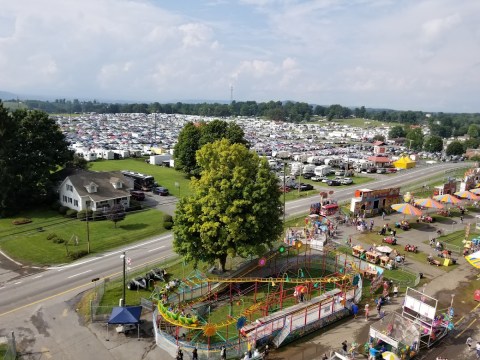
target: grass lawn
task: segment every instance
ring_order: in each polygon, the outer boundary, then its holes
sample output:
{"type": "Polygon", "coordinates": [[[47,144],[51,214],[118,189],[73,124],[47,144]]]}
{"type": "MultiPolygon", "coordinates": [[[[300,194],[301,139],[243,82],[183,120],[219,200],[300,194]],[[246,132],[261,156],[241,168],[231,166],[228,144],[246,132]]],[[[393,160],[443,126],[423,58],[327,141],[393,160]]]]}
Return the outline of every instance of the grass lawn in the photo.
{"type": "Polygon", "coordinates": [[[191,195],[190,183],[190,179],[183,173],[171,168],[153,165],[145,163],[145,158],[128,158],[130,159],[116,160],[99,160],[89,163],[89,169],[95,171],[113,171],[128,170],[154,176],[157,183],[169,189],[169,192],[176,197],[191,195]],[[179,183],[179,188],[175,187],[175,183],[179,183]]]}
{"type": "MultiPolygon", "coordinates": [[[[69,242],[68,248],[71,253],[87,249],[87,230],[86,223],[75,219],[66,219],[60,216],[55,212],[46,210],[32,212],[23,214],[24,217],[30,217],[33,221],[29,224],[15,226],[11,224],[12,218],[0,219],[0,233],[2,237],[0,244],[1,249],[20,262],[41,265],[46,265],[64,263],[71,261],[67,254],[67,246],[63,244],[56,244],[47,239],[48,234],[54,233],[59,237],[69,242]],[[77,236],[79,245],[75,246],[72,236],[77,236]],[[39,226],[43,228],[42,232],[38,231],[39,226]]],[[[89,221],[91,250],[94,253],[99,253],[112,248],[130,243],[164,232],[162,225],[162,219],[163,213],[157,210],[151,209],[144,211],[127,213],[126,219],[118,223],[115,229],[113,222],[107,220],[99,221],[89,221]]]]}

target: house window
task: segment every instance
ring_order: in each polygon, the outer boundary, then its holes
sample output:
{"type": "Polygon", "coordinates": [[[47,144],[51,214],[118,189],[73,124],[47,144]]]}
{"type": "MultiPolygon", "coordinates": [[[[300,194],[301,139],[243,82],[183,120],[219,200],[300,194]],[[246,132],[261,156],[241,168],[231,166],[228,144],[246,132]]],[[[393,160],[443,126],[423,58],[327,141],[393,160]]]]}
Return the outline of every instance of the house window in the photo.
{"type": "Polygon", "coordinates": [[[69,197],[68,199],[68,203],[72,204],[73,200],[72,202],[72,198],[69,197]]]}
{"type": "Polygon", "coordinates": [[[74,206],[77,207],[78,207],[78,200],[74,200],[74,206]]]}
{"type": "Polygon", "coordinates": [[[64,203],[67,203],[67,196],[63,195],[62,199],[64,203]]]}
{"type": "Polygon", "coordinates": [[[68,184],[66,186],[67,191],[69,191],[73,192],[73,186],[68,184]]]}

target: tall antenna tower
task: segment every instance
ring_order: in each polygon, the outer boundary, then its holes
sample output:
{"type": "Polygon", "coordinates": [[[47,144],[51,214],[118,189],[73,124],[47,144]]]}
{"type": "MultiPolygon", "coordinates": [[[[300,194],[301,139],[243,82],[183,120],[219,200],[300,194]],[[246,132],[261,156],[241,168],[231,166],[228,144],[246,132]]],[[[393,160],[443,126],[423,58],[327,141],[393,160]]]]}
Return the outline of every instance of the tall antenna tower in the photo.
{"type": "Polygon", "coordinates": [[[230,101],[233,102],[233,85],[231,85],[230,88],[230,101]]]}

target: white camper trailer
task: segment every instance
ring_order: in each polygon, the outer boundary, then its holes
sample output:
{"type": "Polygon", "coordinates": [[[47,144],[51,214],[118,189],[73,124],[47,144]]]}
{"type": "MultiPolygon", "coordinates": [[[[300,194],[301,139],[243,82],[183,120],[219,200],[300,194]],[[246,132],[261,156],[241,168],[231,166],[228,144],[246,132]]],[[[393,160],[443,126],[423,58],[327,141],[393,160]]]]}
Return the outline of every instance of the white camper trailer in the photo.
{"type": "Polygon", "coordinates": [[[327,165],[323,165],[315,167],[314,171],[315,175],[320,177],[330,175],[332,172],[332,167],[327,165]]]}

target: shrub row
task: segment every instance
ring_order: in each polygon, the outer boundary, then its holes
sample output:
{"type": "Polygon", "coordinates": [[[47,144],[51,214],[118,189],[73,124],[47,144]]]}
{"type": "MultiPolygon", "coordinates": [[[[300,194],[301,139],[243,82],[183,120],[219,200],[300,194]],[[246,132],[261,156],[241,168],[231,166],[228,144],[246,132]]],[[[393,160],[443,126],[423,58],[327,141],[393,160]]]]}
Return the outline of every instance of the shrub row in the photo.
{"type": "Polygon", "coordinates": [[[65,239],[58,237],[57,234],[53,233],[48,233],[46,237],[47,240],[51,240],[53,243],[57,244],[61,244],[66,242],[65,239]]]}
{"type": "Polygon", "coordinates": [[[167,230],[171,230],[173,227],[174,221],[172,216],[168,214],[164,214],[163,219],[163,227],[167,230]]]}

